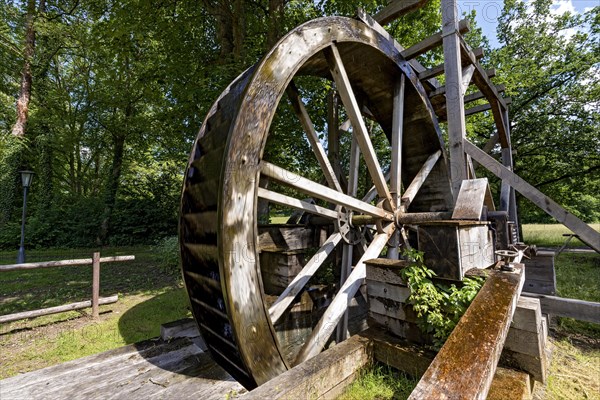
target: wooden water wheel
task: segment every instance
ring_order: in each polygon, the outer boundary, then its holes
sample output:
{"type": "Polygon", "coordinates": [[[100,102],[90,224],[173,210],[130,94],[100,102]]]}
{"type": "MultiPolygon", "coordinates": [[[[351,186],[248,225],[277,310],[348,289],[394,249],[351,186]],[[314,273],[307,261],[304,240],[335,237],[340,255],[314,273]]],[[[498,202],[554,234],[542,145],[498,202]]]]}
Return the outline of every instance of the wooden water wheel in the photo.
{"type": "Polygon", "coordinates": [[[389,40],[362,22],[350,18],[330,17],[311,21],[291,31],[257,64],[238,77],[221,95],[210,110],[194,145],[186,174],[182,200],[180,231],[183,272],[193,311],[201,332],[214,358],[248,389],[263,383],[298,363],[320,352],[343,316],[349,300],[358,290],[364,277],[364,260],[380,256],[400,223],[396,217],[404,212],[450,211],[452,202],[451,188],[441,133],[425,89],[413,70],[389,40]],[[258,232],[258,204],[260,199],[315,215],[336,227],[301,272],[274,304],[268,304],[262,286],[258,232]],[[341,275],[346,278],[337,294],[297,353],[290,357],[277,335],[274,324],[337,245],[343,248],[341,275]],[[294,83],[294,77],[311,76],[332,80],[351,125],[350,167],[339,176],[324,150],[294,83]],[[285,101],[286,92],[321,168],[324,180],[311,180],[262,158],[278,104],[285,101]],[[376,124],[385,135],[392,157],[384,166],[374,149],[365,121],[376,124]],[[357,173],[360,163],[365,163],[374,188],[365,194],[357,195],[357,173]],[[317,204],[263,187],[266,179],[316,200],[317,204]],[[420,179],[423,166],[431,172],[426,180],[420,179]],[[364,234],[364,226],[368,226],[373,234],[364,234]],[[404,196],[398,195],[402,188],[408,188],[404,196]]]}

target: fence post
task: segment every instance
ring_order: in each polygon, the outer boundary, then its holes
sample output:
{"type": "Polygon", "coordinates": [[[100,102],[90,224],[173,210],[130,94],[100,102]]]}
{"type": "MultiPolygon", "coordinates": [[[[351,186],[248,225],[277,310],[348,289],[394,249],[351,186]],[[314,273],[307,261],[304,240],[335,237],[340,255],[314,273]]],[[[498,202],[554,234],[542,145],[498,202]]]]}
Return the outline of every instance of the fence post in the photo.
{"type": "Polygon", "coordinates": [[[100,252],[93,252],[93,265],[92,288],[92,318],[99,318],[99,299],[100,277],[100,252]]]}

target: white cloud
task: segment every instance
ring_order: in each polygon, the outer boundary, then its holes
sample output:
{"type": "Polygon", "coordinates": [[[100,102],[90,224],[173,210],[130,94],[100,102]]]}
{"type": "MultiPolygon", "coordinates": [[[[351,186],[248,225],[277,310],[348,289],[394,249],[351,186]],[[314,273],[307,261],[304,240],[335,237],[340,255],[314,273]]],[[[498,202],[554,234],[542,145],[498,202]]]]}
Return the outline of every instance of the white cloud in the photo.
{"type": "Polygon", "coordinates": [[[576,14],[578,13],[575,8],[573,4],[572,0],[555,0],[551,6],[550,11],[553,15],[561,15],[567,12],[571,13],[572,14],[576,14]]]}

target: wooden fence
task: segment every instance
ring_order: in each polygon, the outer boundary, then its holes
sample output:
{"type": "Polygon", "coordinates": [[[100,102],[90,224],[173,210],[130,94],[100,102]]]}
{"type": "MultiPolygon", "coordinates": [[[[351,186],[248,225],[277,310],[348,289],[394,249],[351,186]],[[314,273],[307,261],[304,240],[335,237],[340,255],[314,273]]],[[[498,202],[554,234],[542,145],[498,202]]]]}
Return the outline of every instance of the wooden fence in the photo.
{"type": "Polygon", "coordinates": [[[99,252],[95,252],[91,258],[54,261],[31,263],[0,265],[0,272],[46,268],[67,266],[92,265],[93,270],[92,279],[92,298],[91,300],[68,304],[60,306],[28,311],[0,316],[0,323],[4,323],[46,315],[92,307],[92,316],[95,318],[99,316],[99,305],[110,304],[118,301],[118,295],[101,298],[99,297],[100,287],[100,264],[107,262],[117,262],[134,260],[135,256],[131,255],[125,256],[101,257],[99,252]]]}

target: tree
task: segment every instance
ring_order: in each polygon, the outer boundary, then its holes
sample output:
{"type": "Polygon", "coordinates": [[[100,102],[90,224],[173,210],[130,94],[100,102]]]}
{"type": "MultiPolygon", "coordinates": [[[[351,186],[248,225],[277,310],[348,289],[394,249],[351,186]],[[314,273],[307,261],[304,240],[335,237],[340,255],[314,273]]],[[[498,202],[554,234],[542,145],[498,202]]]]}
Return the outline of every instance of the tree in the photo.
{"type": "MultiPolygon", "coordinates": [[[[499,22],[498,37],[503,46],[492,54],[491,61],[499,72],[497,80],[506,85],[506,95],[512,97],[513,102],[510,107],[512,142],[515,153],[515,172],[534,185],[578,216],[588,221],[598,220],[598,213],[586,216],[591,206],[600,209],[600,201],[597,197],[600,179],[600,7],[596,7],[581,15],[566,13],[558,16],[551,12],[551,1],[541,0],[526,2],[519,0],[507,0],[499,22]]],[[[530,220],[544,218],[543,214],[527,203],[521,203],[524,217],[530,220]]]]}

